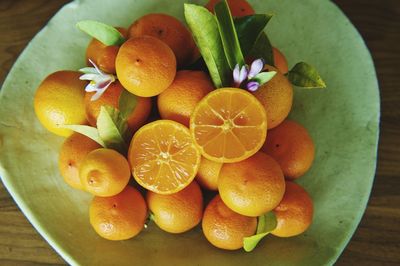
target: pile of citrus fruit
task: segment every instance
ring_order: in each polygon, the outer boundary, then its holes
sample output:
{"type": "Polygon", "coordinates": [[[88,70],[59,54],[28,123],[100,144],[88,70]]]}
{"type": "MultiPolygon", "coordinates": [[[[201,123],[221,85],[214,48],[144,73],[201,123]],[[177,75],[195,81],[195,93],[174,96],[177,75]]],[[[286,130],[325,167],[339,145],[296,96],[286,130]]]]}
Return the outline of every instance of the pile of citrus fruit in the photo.
{"type": "MultiPolygon", "coordinates": [[[[124,40],[122,45],[106,45],[95,38],[90,42],[86,53],[88,66],[95,65],[82,79],[82,73],[71,71],[59,71],[48,76],[38,88],[34,100],[34,107],[38,118],[45,128],[53,133],[66,138],[60,150],[59,169],[66,184],[94,195],[89,211],[90,223],[99,235],[110,240],[125,240],[135,236],[145,229],[145,223],[153,222],[164,231],[175,234],[186,232],[201,224],[204,235],[210,243],[218,248],[232,250],[242,248],[244,239],[257,234],[260,217],[273,212],[277,224],[269,232],[275,236],[288,237],[303,233],[311,225],[313,214],[313,203],[308,193],[293,181],[302,176],[310,169],[314,158],[314,144],[307,130],[299,124],[287,119],[293,100],[293,87],[285,75],[288,71],[288,65],[284,55],[273,47],[275,66],[264,65],[262,71],[275,71],[276,75],[254,92],[232,87],[216,88],[207,71],[188,69],[201,56],[191,33],[182,22],[167,14],[148,14],[135,21],[129,29],[117,28],[124,40]],[[92,130],[104,123],[100,115],[105,107],[112,108],[118,115],[122,98],[127,93],[135,95],[135,107],[126,115],[113,120],[116,126],[105,131],[88,134],[74,133],[68,125],[79,125],[92,130]],[[127,143],[126,149],[113,149],[112,141],[104,143],[95,139],[114,134],[116,129],[127,143]],[[213,200],[205,202],[204,193],[212,194],[213,200]],[[116,121],[124,122],[121,127],[116,121]]],[[[227,0],[234,18],[254,14],[252,7],[245,1],[227,0]]],[[[206,6],[211,12],[217,1],[212,0],[206,6]]]]}

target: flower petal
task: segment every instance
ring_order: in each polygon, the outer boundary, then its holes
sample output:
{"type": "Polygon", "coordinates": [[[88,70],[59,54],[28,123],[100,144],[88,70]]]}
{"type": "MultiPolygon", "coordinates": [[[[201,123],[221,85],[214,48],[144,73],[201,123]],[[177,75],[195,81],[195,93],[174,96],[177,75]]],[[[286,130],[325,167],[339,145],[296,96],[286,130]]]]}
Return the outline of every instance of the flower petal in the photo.
{"type": "Polygon", "coordinates": [[[246,87],[249,91],[254,92],[257,90],[258,90],[258,89],[260,85],[258,82],[254,81],[251,81],[247,83],[246,86],[246,87]]]}
{"type": "Polygon", "coordinates": [[[91,67],[87,67],[79,69],[79,72],[81,72],[85,74],[98,74],[98,73],[95,68],[91,67]]]}
{"type": "Polygon", "coordinates": [[[233,78],[235,85],[240,85],[241,81],[239,80],[240,76],[239,78],[240,74],[240,68],[239,64],[236,64],[236,65],[233,71],[233,78]]]}
{"type": "Polygon", "coordinates": [[[90,82],[85,88],[86,93],[87,92],[90,92],[97,91],[97,89],[94,83],[90,82]]]}
{"type": "MultiPolygon", "coordinates": [[[[112,82],[113,81],[108,81],[110,82],[103,84],[98,84],[103,86],[101,87],[97,87],[97,89],[96,93],[91,97],[91,101],[95,101],[98,100],[111,84],[112,82]]],[[[97,84],[95,85],[97,86],[97,84]]]]}
{"type": "Polygon", "coordinates": [[[241,84],[245,79],[246,81],[246,79],[248,75],[248,68],[245,64],[244,67],[243,65],[240,71],[239,80],[241,84]]]}
{"type": "Polygon", "coordinates": [[[97,72],[101,75],[105,75],[106,74],[102,72],[94,62],[94,60],[93,62],[90,58],[89,61],[92,65],[93,65],[97,72]]]}
{"type": "Polygon", "coordinates": [[[248,78],[251,79],[261,72],[264,67],[264,61],[262,59],[258,59],[254,61],[253,62],[251,66],[250,71],[248,75],[248,78]]]}
{"type": "Polygon", "coordinates": [[[86,74],[82,75],[78,78],[81,80],[87,80],[91,81],[96,79],[96,77],[100,75],[97,74],[86,74]]]}

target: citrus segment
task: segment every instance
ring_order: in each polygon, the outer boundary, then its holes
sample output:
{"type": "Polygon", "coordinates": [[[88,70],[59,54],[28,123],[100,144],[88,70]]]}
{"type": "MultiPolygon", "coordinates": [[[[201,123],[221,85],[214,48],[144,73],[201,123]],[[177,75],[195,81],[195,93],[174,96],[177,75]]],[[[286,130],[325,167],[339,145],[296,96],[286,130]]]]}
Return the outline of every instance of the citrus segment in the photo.
{"type": "Polygon", "coordinates": [[[196,107],[191,117],[190,128],[193,137],[203,156],[210,160],[218,162],[237,162],[248,158],[257,152],[261,147],[266,138],[267,126],[267,122],[265,110],[256,98],[246,91],[234,88],[224,88],[212,92],[202,99],[196,107]]]}
{"type": "Polygon", "coordinates": [[[132,140],[129,150],[128,157],[134,178],[140,185],[149,190],[161,194],[170,194],[178,192],[190,184],[193,180],[198,170],[200,163],[200,154],[195,145],[191,137],[189,130],[184,126],[176,122],[168,120],[159,120],[144,126],[136,132],[132,140]]]}

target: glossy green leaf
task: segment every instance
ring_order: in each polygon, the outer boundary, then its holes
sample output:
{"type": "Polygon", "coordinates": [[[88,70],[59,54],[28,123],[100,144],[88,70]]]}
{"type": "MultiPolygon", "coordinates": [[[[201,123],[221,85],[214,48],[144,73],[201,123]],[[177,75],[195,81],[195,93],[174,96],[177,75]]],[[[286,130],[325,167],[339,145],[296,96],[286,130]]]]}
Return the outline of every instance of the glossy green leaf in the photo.
{"type": "Polygon", "coordinates": [[[195,41],[201,53],[209,71],[214,84],[218,88],[228,86],[231,80],[230,75],[231,70],[227,61],[218,28],[218,25],[214,15],[212,14],[204,7],[191,4],[184,4],[184,13],[186,21],[193,35],[195,41]]]}
{"type": "Polygon", "coordinates": [[[98,40],[106,46],[121,45],[125,40],[124,38],[118,30],[111,26],[97,21],[91,20],[85,20],[77,23],[76,26],[77,28],[86,33],[92,37],[98,40]]]}
{"type": "Polygon", "coordinates": [[[287,76],[290,82],[294,85],[300,87],[312,89],[310,88],[326,88],[326,84],[325,83],[316,69],[316,68],[304,62],[301,62],[297,64],[288,72],[287,76]]]}
{"type": "Polygon", "coordinates": [[[219,31],[223,45],[224,51],[229,65],[232,71],[236,65],[243,66],[245,63],[244,57],[241,49],[238,37],[236,31],[232,16],[228,5],[226,0],[220,2],[215,5],[215,14],[217,21],[219,31]]]}
{"type": "Polygon", "coordinates": [[[118,107],[120,114],[123,119],[127,119],[129,116],[135,109],[137,105],[138,100],[137,96],[131,93],[125,89],[124,88],[120,96],[119,101],[118,107]]]}
{"type": "Polygon", "coordinates": [[[236,17],[234,21],[236,30],[240,44],[241,49],[245,57],[250,53],[256,43],[257,40],[263,32],[264,28],[265,28],[272,17],[272,15],[266,14],[256,14],[253,15],[237,18],[236,17]]]}
{"type": "Polygon", "coordinates": [[[243,238],[243,242],[244,246],[243,247],[246,252],[249,252],[253,250],[261,240],[273,230],[276,228],[277,224],[277,220],[275,215],[273,211],[272,211],[258,217],[258,223],[257,227],[256,234],[252,236],[243,238]]]}
{"type": "Polygon", "coordinates": [[[101,139],[98,131],[97,128],[85,125],[65,125],[62,127],[69,129],[73,130],[73,131],[81,134],[86,136],[95,141],[99,144],[104,147],[106,147],[106,145],[102,139],[101,139]]]}
{"type": "Polygon", "coordinates": [[[270,65],[274,65],[274,61],[273,54],[272,46],[266,33],[262,32],[256,41],[256,42],[251,50],[249,54],[249,56],[256,59],[259,58],[263,58],[266,63],[270,65]]]}
{"type": "Polygon", "coordinates": [[[107,149],[108,148],[114,149],[124,154],[127,150],[127,146],[125,142],[123,137],[125,133],[127,127],[125,122],[121,119],[118,111],[114,108],[106,108],[105,106],[101,106],[100,112],[97,120],[97,124],[98,132],[100,137],[106,145],[107,149]]]}
{"type": "Polygon", "coordinates": [[[276,74],[278,72],[274,71],[271,71],[267,72],[262,72],[255,76],[252,80],[256,81],[261,85],[265,84],[266,83],[272,79],[276,74]]]}

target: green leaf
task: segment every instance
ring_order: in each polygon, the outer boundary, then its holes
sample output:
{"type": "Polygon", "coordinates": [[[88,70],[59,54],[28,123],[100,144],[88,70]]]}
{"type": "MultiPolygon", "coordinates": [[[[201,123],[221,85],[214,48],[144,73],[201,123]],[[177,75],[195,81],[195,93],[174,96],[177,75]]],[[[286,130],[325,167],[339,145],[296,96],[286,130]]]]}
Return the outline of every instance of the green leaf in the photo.
{"type": "Polygon", "coordinates": [[[274,71],[271,71],[267,72],[262,72],[256,75],[252,80],[256,81],[261,85],[265,84],[266,83],[272,79],[276,74],[278,72],[274,71]]]}
{"type": "Polygon", "coordinates": [[[217,22],[214,15],[212,14],[204,7],[191,4],[184,4],[184,13],[186,21],[193,35],[195,41],[201,53],[209,71],[214,84],[218,88],[230,85],[231,77],[231,70],[226,59],[222,42],[219,32],[217,22]]]}
{"type": "Polygon", "coordinates": [[[238,18],[234,20],[236,30],[240,44],[241,49],[245,57],[250,53],[255,44],[257,40],[263,32],[264,28],[265,28],[272,17],[272,15],[268,14],[256,14],[254,15],[246,16],[238,18]]]}
{"type": "Polygon", "coordinates": [[[277,221],[275,213],[272,211],[258,217],[257,234],[262,233],[270,232],[274,230],[275,229],[277,225],[277,221]]]}
{"type": "Polygon", "coordinates": [[[262,32],[256,41],[256,42],[251,50],[249,54],[249,56],[255,59],[259,58],[263,58],[268,65],[274,65],[273,53],[272,46],[266,33],[262,32]]]}
{"type": "Polygon", "coordinates": [[[325,83],[316,69],[312,66],[304,62],[301,62],[297,64],[287,73],[287,76],[290,82],[294,85],[300,87],[312,89],[310,88],[326,88],[326,84],[325,83]]]}
{"type": "Polygon", "coordinates": [[[132,113],[135,109],[137,105],[138,100],[137,96],[124,89],[123,90],[120,96],[119,101],[118,108],[120,112],[121,117],[126,120],[132,113]]]}
{"type": "Polygon", "coordinates": [[[243,247],[246,252],[251,252],[264,237],[270,233],[268,232],[264,233],[262,233],[254,235],[250,237],[245,237],[243,241],[244,241],[244,245],[243,247]]]}
{"type": "Polygon", "coordinates": [[[84,125],[64,125],[63,128],[65,128],[69,129],[86,136],[93,140],[99,144],[104,147],[106,147],[106,145],[100,137],[97,128],[84,125]]]}
{"type": "Polygon", "coordinates": [[[261,239],[262,239],[267,235],[273,230],[276,228],[277,224],[277,220],[275,215],[273,211],[272,211],[258,217],[258,223],[256,233],[255,235],[248,237],[243,238],[244,249],[247,253],[248,252],[252,251],[257,245],[261,239]]]}
{"type": "Polygon", "coordinates": [[[215,5],[215,14],[217,21],[218,26],[226,58],[232,71],[235,67],[237,63],[239,66],[243,66],[245,63],[244,59],[235,27],[231,13],[228,5],[226,1],[227,0],[221,1],[215,5]]]}
{"type": "Polygon", "coordinates": [[[125,42],[125,39],[118,30],[113,27],[103,23],[97,21],[89,20],[85,20],[77,23],[76,26],[77,28],[86,33],[92,37],[98,40],[102,43],[107,46],[120,45],[125,42]]]}
{"type": "Polygon", "coordinates": [[[100,137],[106,145],[107,148],[111,148],[116,150],[122,153],[126,153],[127,149],[127,145],[125,142],[123,137],[127,128],[126,123],[120,116],[119,111],[114,108],[108,108],[102,105],[100,111],[97,121],[97,126],[98,132],[100,137]]]}

